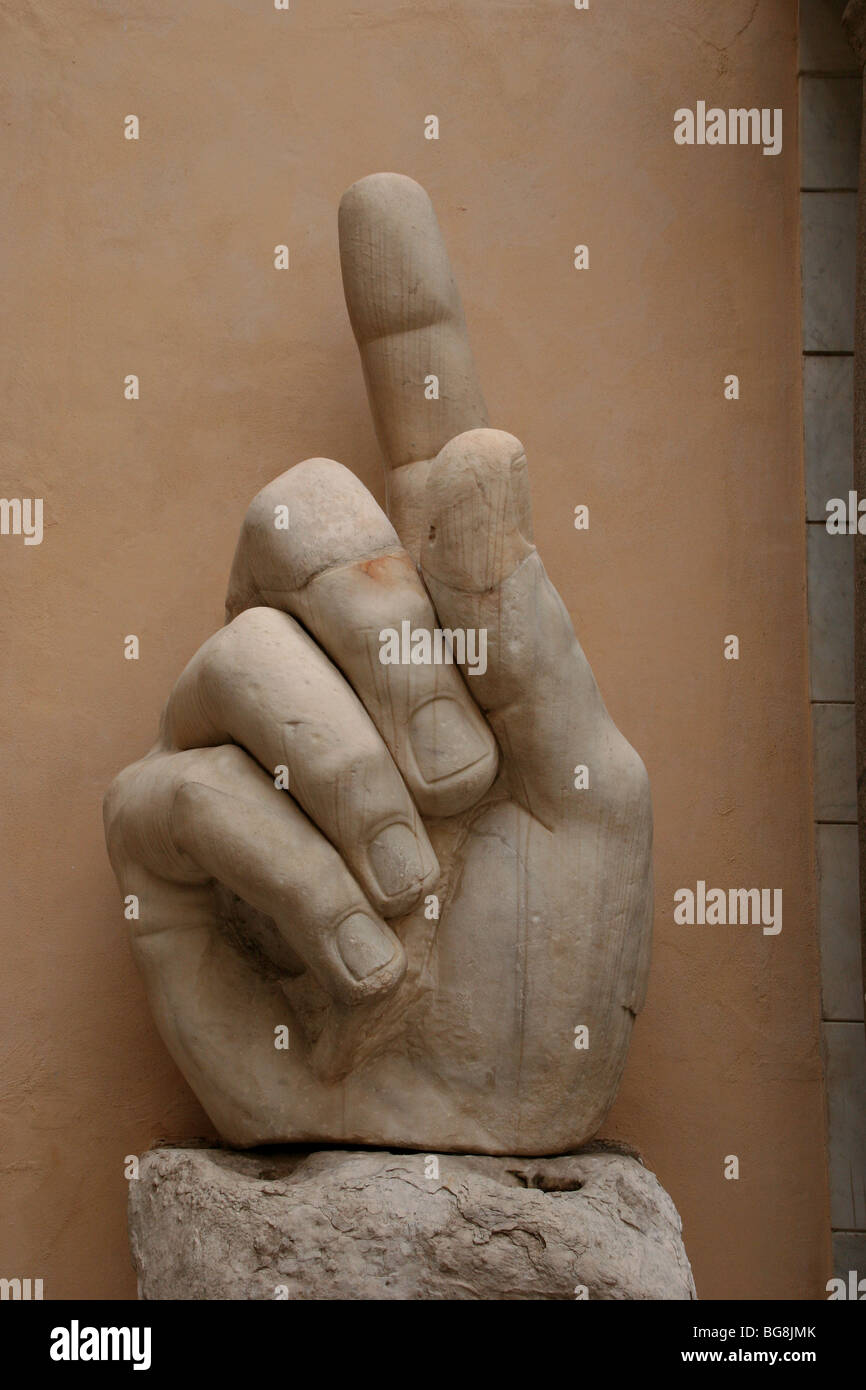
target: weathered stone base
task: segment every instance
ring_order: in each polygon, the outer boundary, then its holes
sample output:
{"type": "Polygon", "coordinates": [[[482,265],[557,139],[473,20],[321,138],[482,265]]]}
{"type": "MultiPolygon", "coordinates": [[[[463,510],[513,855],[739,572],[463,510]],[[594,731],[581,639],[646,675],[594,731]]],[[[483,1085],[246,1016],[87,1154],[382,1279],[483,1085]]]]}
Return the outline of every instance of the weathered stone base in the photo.
{"type": "Polygon", "coordinates": [[[595,1299],[610,1300],[688,1300],[696,1297],[677,1210],[654,1176],[634,1155],[591,1145],[577,1155],[544,1159],[409,1154],[383,1151],[331,1150],[237,1152],[206,1148],[157,1148],[142,1157],[139,1180],[130,1182],[129,1227],[140,1298],[148,1300],[473,1300],[595,1299]]]}

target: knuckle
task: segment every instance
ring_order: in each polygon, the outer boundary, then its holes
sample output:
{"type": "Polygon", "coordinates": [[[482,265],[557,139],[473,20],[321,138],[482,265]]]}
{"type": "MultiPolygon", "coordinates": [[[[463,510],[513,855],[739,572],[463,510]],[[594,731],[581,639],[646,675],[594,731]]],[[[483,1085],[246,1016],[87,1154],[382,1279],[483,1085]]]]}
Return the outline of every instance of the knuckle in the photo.
{"type": "Polygon", "coordinates": [[[196,740],[192,731],[200,724],[203,714],[209,724],[219,723],[219,695],[223,685],[227,665],[224,647],[225,628],[219,630],[200,647],[179,676],[171,692],[161,719],[161,733],[170,744],[183,750],[196,740]]]}
{"type": "Polygon", "coordinates": [[[384,746],[370,739],[356,740],[350,748],[335,730],[332,736],[323,737],[316,751],[316,776],[321,785],[333,787],[342,795],[370,798],[373,789],[387,784],[392,763],[384,746]]]}
{"type": "Polygon", "coordinates": [[[249,759],[243,749],[232,743],[194,750],[177,756],[174,773],[175,783],[170,797],[169,818],[172,831],[178,843],[185,845],[194,829],[201,824],[214,800],[221,793],[232,794],[242,773],[249,769],[249,759]]]}
{"type": "Polygon", "coordinates": [[[274,534],[274,520],[275,508],[287,502],[285,482],[286,475],[281,475],[259,491],[249,505],[242,522],[241,533],[242,542],[253,542],[255,548],[263,541],[270,541],[274,534]]]}
{"type": "Polygon", "coordinates": [[[127,767],[117,774],[105,791],[102,804],[104,828],[107,842],[111,845],[119,839],[122,818],[125,812],[129,796],[131,767],[127,767]]]}
{"type": "Polygon", "coordinates": [[[250,502],[241,527],[242,542],[249,547],[252,555],[266,554],[276,542],[288,540],[291,533],[286,530],[276,530],[275,517],[278,509],[304,503],[310,493],[314,499],[333,477],[334,471],[347,472],[341,465],[325,458],[310,458],[295,465],[265,485],[250,502]]]}
{"type": "Polygon", "coordinates": [[[614,759],[613,765],[616,784],[621,790],[622,798],[630,802],[650,802],[650,784],[648,771],[641,757],[626,739],[621,736],[621,744],[614,759]]]}
{"type": "Polygon", "coordinates": [[[114,778],[104,793],[102,807],[106,841],[110,849],[122,845],[127,830],[140,816],[142,808],[142,769],[148,760],[141,759],[121,770],[114,778]]]}
{"type": "Polygon", "coordinates": [[[227,618],[232,618],[260,601],[260,586],[271,589],[280,569],[280,554],[286,544],[287,530],[276,530],[277,517],[281,510],[290,509],[288,477],[287,472],[269,483],[252,499],[243,518],[229,581],[226,603],[227,618]]]}
{"type": "Polygon", "coordinates": [[[184,851],[187,847],[196,826],[200,824],[208,803],[212,797],[212,789],[201,779],[190,773],[182,776],[172,791],[169,813],[169,822],[174,842],[184,851]]]}
{"type": "Polygon", "coordinates": [[[149,840],[148,828],[153,819],[154,807],[159,801],[159,789],[167,784],[164,755],[156,756],[152,753],[128,766],[118,773],[105,792],[103,800],[103,818],[106,843],[115,872],[133,862],[143,862],[142,847],[149,840]]]}
{"type": "Polygon", "coordinates": [[[232,785],[241,774],[248,770],[250,762],[249,757],[241,747],[235,744],[224,744],[199,751],[202,765],[213,779],[232,785]]]}
{"type": "Polygon", "coordinates": [[[214,633],[200,649],[181,678],[180,685],[189,679],[199,686],[206,697],[217,697],[237,670],[247,668],[254,648],[263,637],[273,633],[272,615],[279,616],[271,609],[257,606],[245,609],[228,624],[214,633]]]}
{"type": "Polygon", "coordinates": [[[216,634],[218,647],[223,658],[235,661],[241,653],[245,653],[262,641],[270,641],[284,637],[286,626],[292,620],[279,610],[265,605],[258,605],[247,608],[216,634]]]}
{"type": "Polygon", "coordinates": [[[281,610],[270,606],[258,605],[242,611],[221,633],[216,646],[215,666],[211,678],[221,684],[229,680],[235,686],[239,676],[246,679],[249,674],[270,664],[271,658],[276,657],[281,664],[286,661],[287,645],[296,627],[293,619],[281,610]]]}

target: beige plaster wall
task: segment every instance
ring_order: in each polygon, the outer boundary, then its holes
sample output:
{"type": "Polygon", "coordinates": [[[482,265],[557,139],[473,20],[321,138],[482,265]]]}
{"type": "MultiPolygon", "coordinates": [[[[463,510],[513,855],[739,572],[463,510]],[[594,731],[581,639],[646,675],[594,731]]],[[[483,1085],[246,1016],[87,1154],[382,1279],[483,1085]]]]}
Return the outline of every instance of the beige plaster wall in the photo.
{"type": "Polygon", "coordinates": [[[457,269],[493,423],[524,439],[533,472],[537,543],[570,609],[613,715],[650,767],[656,816],[657,919],[652,982],[607,1134],[635,1142],[678,1203],[701,1297],[821,1297],[829,1266],[806,680],[797,235],[796,22],[793,0],[624,0],[577,11],[569,0],[293,0],[286,14],[265,0],[6,0],[1,10],[4,195],[1,494],[45,498],[42,546],[0,536],[3,766],[0,1160],[0,1275],[45,1278],[45,1297],[133,1298],[124,1224],[124,1160],[158,1137],[208,1135],[210,1126],[155,1036],[134,971],[101,837],[100,796],[114,772],[148,746],[172,679],[221,619],[225,579],[246,502],[267,479],[312,453],[343,460],[382,496],[379,463],[339,284],[335,207],[348,183],[379,168],[411,173],[431,191],[457,269]],[[674,145],[673,111],[697,102],[784,108],[784,152],[674,145]],[[675,926],[673,892],[696,883],[784,889],[784,928],[675,926]],[[740,375],[741,400],[723,400],[725,373],[740,375]],[[740,662],[722,660],[723,637],[740,636],[740,662]],[[590,245],[590,270],[572,269],[574,244],[590,245]],[[123,400],[125,374],[140,375],[141,400],[123,400]],[[273,247],[290,245],[291,270],[273,270],[273,247]],[[575,504],[590,505],[589,532],[572,527],[575,504]],[[123,140],[123,118],[139,115],[141,140],[123,140]],[[140,661],[123,660],[123,637],[140,637],[140,661]],[[427,114],[440,116],[439,142],[422,138],[427,114]],[[723,1179],[725,1156],[739,1156],[740,1180],[723,1179]]]}

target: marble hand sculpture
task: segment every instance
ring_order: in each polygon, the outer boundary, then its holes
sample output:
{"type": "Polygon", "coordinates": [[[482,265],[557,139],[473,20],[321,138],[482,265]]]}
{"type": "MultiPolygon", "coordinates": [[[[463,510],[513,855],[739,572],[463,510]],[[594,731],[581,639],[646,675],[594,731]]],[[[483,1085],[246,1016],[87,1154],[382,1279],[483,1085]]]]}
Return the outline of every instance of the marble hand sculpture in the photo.
{"type": "Polygon", "coordinates": [[[596,1133],[615,1095],[648,972],[652,909],[650,793],[644,764],[611,721],[564,607],[533,546],[526,457],[517,438],[489,427],[458,294],[430,200],[412,179],[382,173],[362,180],[344,194],[338,219],[344,288],[387,472],[388,517],[349,469],[324,457],[300,462],[257,494],[243,523],[228,588],[227,623],[193,657],[170,694],[155,748],[119,775],[105,797],[106,840],[122,894],[139,900],[132,943],[160,1034],[224,1140],[239,1147],[288,1141],[496,1154],[555,1154],[572,1150],[596,1133]]]}

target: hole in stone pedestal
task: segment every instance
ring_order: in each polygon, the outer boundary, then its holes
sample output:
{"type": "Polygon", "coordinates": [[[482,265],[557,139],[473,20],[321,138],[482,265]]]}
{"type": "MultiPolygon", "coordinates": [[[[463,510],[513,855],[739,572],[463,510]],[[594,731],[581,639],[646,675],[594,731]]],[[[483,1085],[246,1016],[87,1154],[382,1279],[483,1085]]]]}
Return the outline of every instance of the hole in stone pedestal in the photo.
{"type": "Polygon", "coordinates": [[[570,1192],[582,1190],[583,1181],[575,1177],[536,1174],[528,1185],[533,1188],[539,1189],[546,1192],[570,1192]]]}
{"type": "Polygon", "coordinates": [[[559,1175],[521,1170],[509,1169],[505,1171],[522,1187],[547,1192],[570,1192],[582,1190],[583,1180],[577,1177],[564,1174],[559,1175]]]}

